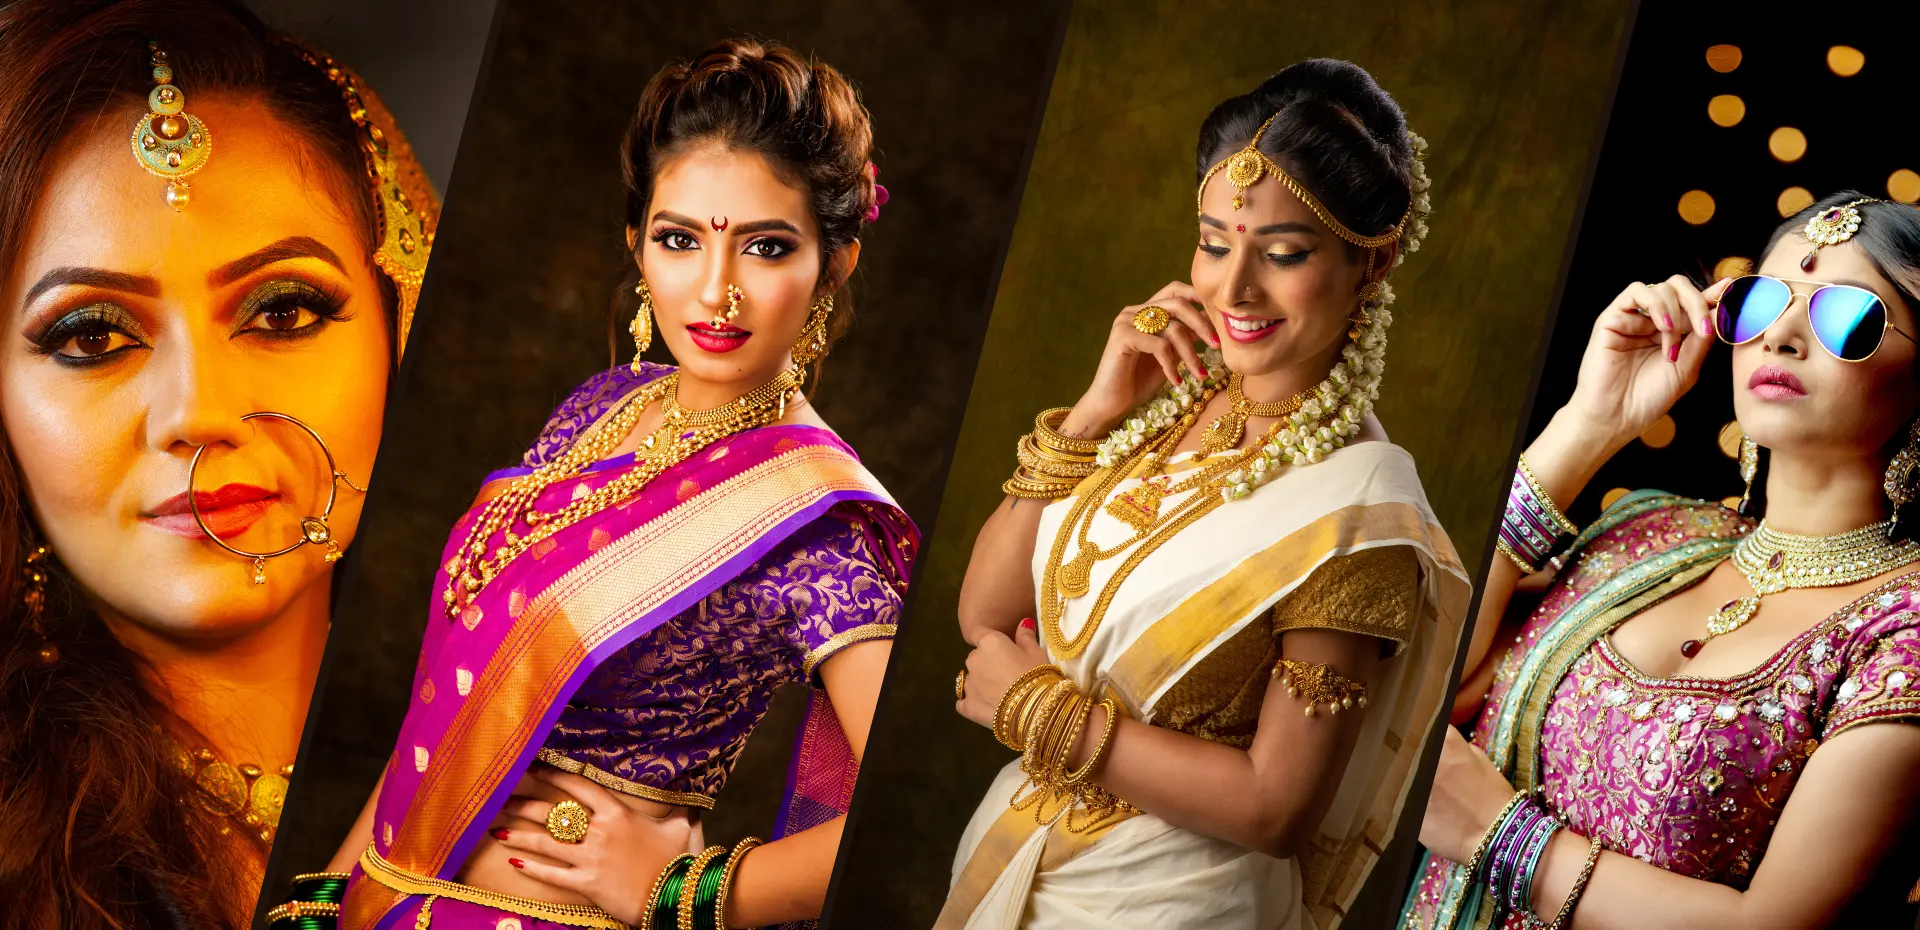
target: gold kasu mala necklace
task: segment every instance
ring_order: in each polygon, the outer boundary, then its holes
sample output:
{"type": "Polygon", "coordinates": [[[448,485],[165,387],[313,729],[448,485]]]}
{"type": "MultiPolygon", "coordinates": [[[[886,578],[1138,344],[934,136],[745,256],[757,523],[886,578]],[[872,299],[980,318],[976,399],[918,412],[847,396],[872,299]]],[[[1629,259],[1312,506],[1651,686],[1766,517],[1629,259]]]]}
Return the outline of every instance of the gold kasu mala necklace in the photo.
{"type": "Polygon", "coordinates": [[[801,369],[787,369],[770,382],[716,409],[690,412],[677,403],[677,371],[637,388],[611,415],[603,417],[561,457],[520,478],[488,504],[449,564],[449,584],[442,595],[448,618],[455,617],[472,598],[520,553],[587,517],[632,498],[660,474],[718,440],[779,421],[784,415],[788,397],[801,385],[801,369]],[[645,408],[656,401],[662,403],[663,423],[640,443],[637,467],[552,514],[537,510],[533,504],[552,485],[576,476],[608,455],[631,433],[645,408]],[[502,543],[488,556],[487,541],[504,530],[502,543]],[[513,531],[518,522],[529,529],[524,535],[513,531]]]}
{"type": "Polygon", "coordinates": [[[1886,536],[1892,521],[1883,521],[1837,535],[1798,535],[1779,532],[1764,522],[1737,544],[1731,560],[1756,593],[1731,599],[1708,617],[1705,637],[1684,642],[1681,647],[1682,655],[1692,659],[1709,640],[1744,627],[1757,614],[1763,597],[1791,589],[1835,586],[1865,580],[1920,560],[1920,546],[1910,541],[1892,542],[1886,536]]]}

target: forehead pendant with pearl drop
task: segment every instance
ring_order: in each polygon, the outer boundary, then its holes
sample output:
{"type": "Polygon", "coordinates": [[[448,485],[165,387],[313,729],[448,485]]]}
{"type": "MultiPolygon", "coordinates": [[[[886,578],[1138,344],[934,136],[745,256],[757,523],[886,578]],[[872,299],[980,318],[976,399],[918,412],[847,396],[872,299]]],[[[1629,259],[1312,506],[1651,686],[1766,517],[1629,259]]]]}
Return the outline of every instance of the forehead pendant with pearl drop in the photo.
{"type": "Polygon", "coordinates": [[[189,187],[185,179],[204,167],[211,153],[212,143],[210,133],[198,118],[186,113],[184,93],[173,82],[174,74],[166,52],[149,41],[151,72],[155,85],[148,97],[149,110],[134,127],[131,141],[134,153],[144,170],[169,182],[165,191],[165,202],[176,210],[183,210],[190,200],[189,187]]]}
{"type": "Polygon", "coordinates": [[[1815,266],[1817,250],[1821,247],[1841,244],[1852,238],[1860,228],[1862,217],[1857,207],[1867,203],[1883,202],[1875,198],[1863,198],[1822,211],[1808,220],[1802,235],[1814,246],[1801,260],[1798,267],[1804,272],[1811,272],[1815,266]]]}

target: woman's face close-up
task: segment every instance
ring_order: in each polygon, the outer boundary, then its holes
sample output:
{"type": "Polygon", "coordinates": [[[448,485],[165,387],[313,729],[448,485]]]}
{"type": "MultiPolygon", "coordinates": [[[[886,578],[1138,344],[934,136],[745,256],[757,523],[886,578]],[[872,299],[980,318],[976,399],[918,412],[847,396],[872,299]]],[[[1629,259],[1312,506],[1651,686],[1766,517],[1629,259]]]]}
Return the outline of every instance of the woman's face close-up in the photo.
{"type": "Polygon", "coordinates": [[[1246,190],[1243,207],[1235,210],[1231,201],[1237,192],[1224,170],[1213,173],[1202,193],[1199,239],[1192,266],[1192,281],[1221,340],[1221,349],[1228,368],[1243,375],[1257,376],[1300,367],[1329,368],[1350,327],[1350,317],[1356,312],[1365,264],[1296,196],[1268,174],[1246,190]]]}
{"type": "MultiPolygon", "coordinates": [[[[179,212],[164,201],[166,182],[144,171],[127,144],[134,110],[85,121],[61,143],[0,289],[6,346],[0,354],[0,415],[38,527],[61,563],[109,618],[163,637],[216,641],[249,633],[279,614],[296,595],[331,577],[322,547],[307,545],[265,564],[266,584],[254,584],[252,561],[223,550],[200,530],[188,509],[188,472],[196,449],[206,448],[192,488],[208,527],[230,545],[253,552],[275,551],[300,538],[300,520],[321,513],[330,483],[321,449],[296,426],[272,419],[241,420],[249,412],[272,411],[298,417],[324,437],[342,472],[364,488],[375,457],[393,346],[367,239],[340,197],[359,188],[253,101],[198,97],[192,107],[217,145],[205,167],[190,178],[191,202],[179,212]]],[[[343,486],[328,525],[342,547],[353,539],[362,495],[343,486]]]]}
{"type": "Polygon", "coordinates": [[[805,192],[781,178],[763,156],[708,144],[667,160],[657,174],[645,229],[639,231],[640,263],[652,296],[656,328],[683,371],[705,382],[736,387],[741,394],[765,383],[790,364],[790,354],[817,298],[823,244],[805,192]],[[738,295],[738,312],[730,320],[714,321],[728,311],[730,286],[738,295]]]}
{"type": "Polygon", "coordinates": [[[1889,329],[1875,352],[1861,362],[1843,361],[1819,346],[1808,318],[1808,296],[1823,284],[1848,284],[1871,291],[1884,303],[1894,328],[1917,336],[1913,311],[1855,242],[1818,248],[1813,270],[1803,272],[1798,264],[1812,247],[1797,235],[1788,235],[1773,248],[1755,272],[1786,280],[1794,293],[1792,304],[1756,339],[1732,348],[1734,407],[1742,429],[1760,445],[1773,450],[1790,449],[1798,455],[1877,456],[1914,416],[1920,397],[1915,377],[1916,346],[1911,339],[1889,329]]]}

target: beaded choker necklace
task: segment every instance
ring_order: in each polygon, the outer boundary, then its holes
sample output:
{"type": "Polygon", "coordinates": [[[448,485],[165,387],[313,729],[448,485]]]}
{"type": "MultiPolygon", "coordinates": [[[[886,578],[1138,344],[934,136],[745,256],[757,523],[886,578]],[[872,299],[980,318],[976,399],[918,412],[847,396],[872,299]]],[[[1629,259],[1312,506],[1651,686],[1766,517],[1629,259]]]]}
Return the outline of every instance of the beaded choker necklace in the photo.
{"type": "Polygon", "coordinates": [[[1759,610],[1763,597],[1791,589],[1837,586],[1874,577],[1920,560],[1920,546],[1910,542],[1890,542],[1886,536],[1892,521],[1884,521],[1836,535],[1798,535],[1779,532],[1764,522],[1736,545],[1732,559],[1755,593],[1729,600],[1707,618],[1707,636],[1681,644],[1681,654],[1692,659],[1709,640],[1733,632],[1750,622],[1759,610]]]}

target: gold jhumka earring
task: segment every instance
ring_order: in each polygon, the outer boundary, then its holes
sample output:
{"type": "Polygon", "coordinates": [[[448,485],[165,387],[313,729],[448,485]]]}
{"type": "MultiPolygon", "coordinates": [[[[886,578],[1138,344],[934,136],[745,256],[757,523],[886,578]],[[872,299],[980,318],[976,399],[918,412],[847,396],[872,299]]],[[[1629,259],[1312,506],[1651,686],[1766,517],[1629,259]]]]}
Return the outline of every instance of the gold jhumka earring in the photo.
{"type": "Polygon", "coordinates": [[[1891,460],[1884,477],[1883,490],[1892,505],[1892,516],[1887,529],[1889,539],[1893,538],[1896,533],[1902,510],[1920,496],[1920,489],[1915,486],[1920,483],[1920,419],[1916,419],[1907,429],[1907,441],[1891,460]]]}
{"type": "Polygon", "coordinates": [[[151,73],[155,86],[148,95],[149,112],[140,118],[131,136],[133,152],[144,169],[167,182],[164,201],[178,212],[189,204],[190,192],[186,179],[203,168],[211,156],[212,138],[206,127],[196,116],[186,113],[184,93],[173,82],[174,75],[167,53],[154,41],[149,41],[151,73]]]}
{"type": "Polygon", "coordinates": [[[643,275],[633,290],[639,297],[639,305],[628,329],[635,341],[635,354],[629,369],[635,374],[639,374],[642,363],[642,356],[651,344],[653,333],[652,317],[653,313],[650,290],[643,275]]]}
{"type": "Polygon", "coordinates": [[[821,297],[811,309],[809,318],[792,350],[792,356],[796,366],[800,368],[803,376],[806,367],[825,357],[829,350],[826,326],[834,307],[833,299],[830,294],[821,297]]]}
{"type": "Polygon", "coordinates": [[[338,485],[343,482],[352,490],[365,494],[366,488],[355,485],[345,473],[340,471],[330,449],[316,430],[296,417],[282,413],[262,411],[241,416],[242,421],[266,418],[285,420],[301,429],[319,445],[330,473],[327,497],[319,515],[301,519],[301,537],[285,547],[269,552],[250,552],[228,544],[212,531],[205,522],[194,488],[194,477],[207,446],[198,446],[189,464],[188,485],[188,499],[190,512],[201,531],[223,549],[252,561],[252,582],[256,585],[266,584],[265,566],[268,559],[286,555],[308,544],[325,546],[325,560],[330,563],[342,558],[342,553],[327,521],[336,502],[338,485]]]}
{"type": "Polygon", "coordinates": [[[1742,516],[1752,516],[1751,494],[1753,482],[1757,474],[1759,454],[1759,446],[1750,438],[1743,435],[1740,442],[1739,473],[1744,484],[1743,493],[1737,509],[1742,516]]]}

